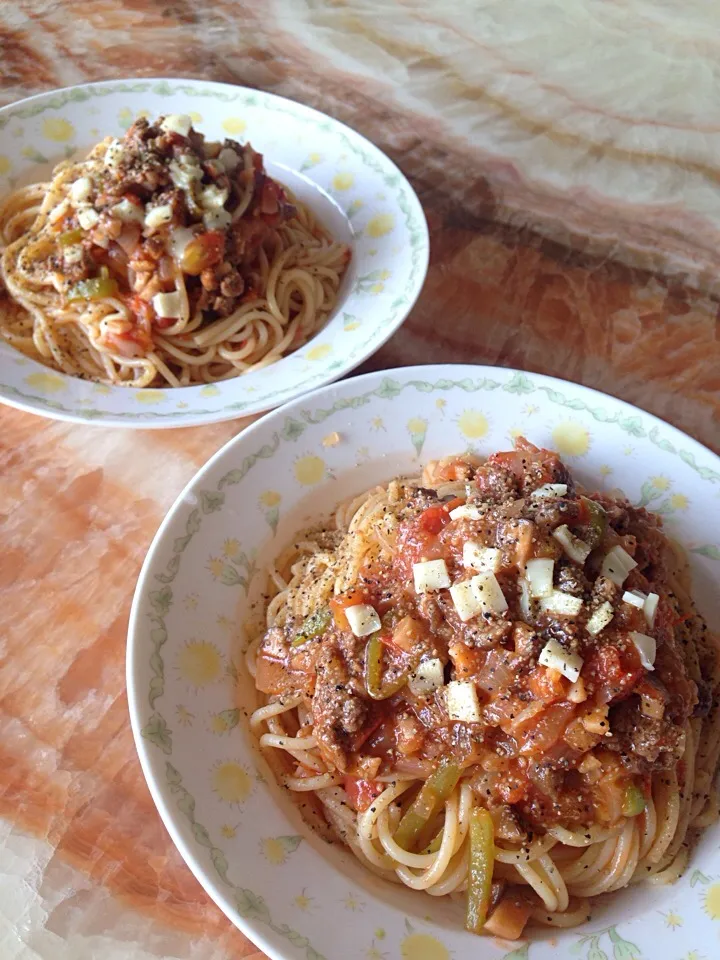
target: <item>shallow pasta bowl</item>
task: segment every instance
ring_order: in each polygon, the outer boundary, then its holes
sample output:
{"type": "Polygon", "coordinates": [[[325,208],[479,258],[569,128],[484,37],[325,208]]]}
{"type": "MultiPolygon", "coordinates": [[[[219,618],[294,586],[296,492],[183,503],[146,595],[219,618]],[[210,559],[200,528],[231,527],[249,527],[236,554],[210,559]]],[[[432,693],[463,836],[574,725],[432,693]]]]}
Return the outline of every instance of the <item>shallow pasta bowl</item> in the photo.
{"type": "Polygon", "coordinates": [[[246,719],[256,702],[245,670],[243,626],[265,586],[262,572],[307,522],[324,519],[339,501],[399,474],[415,474],[428,459],[470,450],[483,454],[507,448],[518,433],[559,451],[578,480],[589,489],[621,489],[631,501],[663,514],[668,532],[687,548],[693,569],[695,598],[711,625],[717,626],[720,606],[714,584],[720,571],[720,520],[712,507],[720,490],[720,460],[701,445],[664,423],[617,400],[570,383],[504,369],[444,365],[370,374],[322,389],[263,418],[217,453],[184,491],[162,525],[143,568],[132,611],[127,667],[131,717],[141,762],[158,809],[188,865],[224,912],[273,958],[446,960],[480,956],[489,960],[549,960],[554,957],[673,960],[716,957],[720,943],[720,827],[707,830],[683,878],[672,887],[634,886],[599,903],[589,924],[573,930],[532,931],[530,942],[513,944],[475,938],[463,930],[462,906],[389,885],[368,874],[349,853],[314,836],[256,752],[246,719]]]}
{"type": "Polygon", "coordinates": [[[426,222],[417,197],[403,175],[385,155],[353,130],[308,107],[266,93],[220,83],[166,79],[106,81],[49,92],[0,109],[0,197],[20,185],[47,179],[54,165],[67,157],[84,156],[93,145],[109,135],[118,136],[140,115],[189,114],[197,128],[210,139],[232,138],[250,142],[265,158],[267,172],[290,188],[334,238],[351,246],[353,258],[341,284],[338,301],[327,325],[302,347],[270,366],[233,379],[207,385],[164,389],[137,389],[94,383],[61,374],[25,357],[0,341],[0,401],[41,415],[74,421],[147,428],[182,426],[213,422],[261,412],[344,375],[377,350],[403,322],[420,292],[427,268],[429,244],[426,222]]]}

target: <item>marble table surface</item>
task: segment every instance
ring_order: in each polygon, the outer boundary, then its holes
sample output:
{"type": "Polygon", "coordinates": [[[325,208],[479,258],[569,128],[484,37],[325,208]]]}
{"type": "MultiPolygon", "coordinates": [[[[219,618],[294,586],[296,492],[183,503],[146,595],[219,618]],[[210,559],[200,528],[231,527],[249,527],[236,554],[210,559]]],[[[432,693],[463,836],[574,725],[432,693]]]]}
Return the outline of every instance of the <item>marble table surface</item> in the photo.
{"type": "MultiPolygon", "coordinates": [[[[411,179],[427,212],[433,249],[425,292],[401,331],[365,366],[369,369],[441,360],[500,364],[564,377],[607,391],[665,418],[717,451],[719,447],[720,349],[717,330],[720,246],[720,7],[702,0],[398,0],[212,0],[5,0],[0,6],[0,103],[81,81],[132,76],[187,76],[249,85],[309,103],[355,127],[390,155],[411,179]]],[[[133,750],[124,685],[124,646],[132,589],[146,549],[167,508],[200,464],[249,421],[164,432],[115,431],[56,423],[5,408],[0,411],[0,958],[220,960],[263,956],[212,904],[180,860],[154,809],[133,750]]]]}

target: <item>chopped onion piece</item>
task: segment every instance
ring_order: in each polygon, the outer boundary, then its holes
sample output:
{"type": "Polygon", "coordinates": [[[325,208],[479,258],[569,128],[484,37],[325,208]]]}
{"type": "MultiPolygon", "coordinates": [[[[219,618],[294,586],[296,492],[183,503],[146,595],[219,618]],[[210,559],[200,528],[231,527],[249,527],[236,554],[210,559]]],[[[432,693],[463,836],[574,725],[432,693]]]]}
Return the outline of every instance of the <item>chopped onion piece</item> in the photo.
{"type": "Polygon", "coordinates": [[[572,534],[567,525],[563,524],[554,530],[552,535],[562,546],[565,552],[571,559],[580,564],[584,564],[592,548],[584,541],[572,534]]]}
{"type": "Polygon", "coordinates": [[[413,564],[413,572],[415,592],[420,593],[439,590],[450,586],[451,582],[445,561],[439,558],[438,560],[424,561],[413,564]]]}
{"type": "Polygon", "coordinates": [[[550,639],[539,655],[539,663],[559,672],[573,683],[578,680],[583,664],[583,659],[578,655],[566,651],[557,640],[550,639]]]}
{"type": "Polygon", "coordinates": [[[463,562],[464,566],[477,570],[479,572],[496,572],[500,567],[501,554],[499,549],[485,546],[476,541],[470,540],[463,543],[463,562]]]}
{"type": "Polygon", "coordinates": [[[190,228],[182,227],[173,229],[170,240],[170,252],[177,261],[181,260],[187,246],[191,242],[195,235],[190,228]]]}
{"type": "Polygon", "coordinates": [[[205,187],[200,191],[199,200],[202,207],[207,210],[216,210],[223,207],[228,198],[229,192],[227,188],[222,189],[214,185],[210,185],[205,187]]]}
{"type": "Polygon", "coordinates": [[[529,624],[532,618],[532,603],[530,593],[530,585],[526,578],[519,578],[518,583],[520,590],[519,604],[521,613],[526,623],[529,624]]]}
{"type": "Polygon", "coordinates": [[[481,519],[482,515],[478,507],[471,505],[463,504],[450,511],[449,515],[452,520],[463,519],[461,518],[477,520],[481,519]]]}
{"type": "Polygon", "coordinates": [[[653,627],[659,599],[659,595],[655,593],[650,593],[646,598],[644,604],[644,611],[647,622],[650,627],[653,627]]]}
{"type": "Polygon", "coordinates": [[[553,484],[549,483],[539,487],[530,494],[531,497],[541,499],[557,499],[567,495],[568,489],[567,484],[553,484]]]}
{"type": "Polygon", "coordinates": [[[630,571],[638,565],[635,560],[619,545],[612,548],[605,557],[603,561],[601,571],[602,575],[610,579],[618,586],[622,586],[630,571]]]}
{"type": "Polygon", "coordinates": [[[127,199],[123,199],[112,207],[110,212],[112,216],[126,223],[133,222],[142,222],[144,219],[144,211],[141,205],[135,204],[127,199]]]}
{"type": "Polygon", "coordinates": [[[380,618],[376,611],[371,605],[365,604],[358,604],[344,608],[345,615],[352,631],[355,636],[360,637],[368,636],[381,628],[381,623],[380,618]]]}
{"type": "Polygon", "coordinates": [[[192,121],[190,116],[178,114],[170,114],[164,118],[160,126],[163,131],[168,132],[176,133],[186,138],[192,126],[192,121]]]}
{"type": "Polygon", "coordinates": [[[644,668],[650,671],[654,671],[654,664],[656,656],[656,640],[652,637],[638,632],[632,631],[630,637],[636,648],[640,657],[641,662],[644,668]]]}
{"type": "Polygon", "coordinates": [[[641,609],[645,606],[646,595],[639,591],[625,591],[622,598],[623,601],[637,608],[641,609]]]}
{"type": "Polygon", "coordinates": [[[182,300],[179,292],[175,291],[168,293],[158,293],[153,296],[151,302],[156,314],[160,318],[179,318],[182,310],[182,300]]]}
{"type": "Polygon", "coordinates": [[[153,207],[146,213],[144,222],[146,227],[150,229],[154,229],[172,220],[173,213],[171,205],[167,204],[153,207]]]}
{"type": "Polygon", "coordinates": [[[82,230],[88,230],[97,224],[100,218],[98,212],[91,207],[82,209],[78,213],[78,221],[82,230]]]}
{"type": "Polygon", "coordinates": [[[553,590],[553,582],[554,560],[550,558],[537,558],[526,561],[526,577],[529,585],[530,595],[534,598],[541,598],[549,596],[553,590]]]}
{"type": "Polygon", "coordinates": [[[472,580],[464,580],[452,586],[449,591],[455,608],[461,620],[465,622],[471,619],[482,611],[482,607],[473,589],[472,580]]]}
{"type": "Polygon", "coordinates": [[[580,676],[572,685],[567,695],[567,700],[573,703],[581,703],[587,700],[587,694],[583,678],[580,676]]]}
{"type": "Polygon", "coordinates": [[[124,154],[124,149],[120,140],[116,139],[112,139],[106,149],[103,160],[105,167],[113,170],[117,169],[121,162],[124,154]]]}
{"type": "Polygon", "coordinates": [[[416,670],[409,675],[408,686],[413,694],[421,696],[425,695],[443,686],[444,680],[444,669],[442,661],[438,658],[433,658],[427,660],[421,661],[416,670]]]}
{"type": "Polygon", "coordinates": [[[215,210],[205,210],[203,213],[203,225],[209,230],[223,229],[228,226],[232,219],[232,215],[223,208],[215,210]]]}
{"type": "Polygon", "coordinates": [[[75,203],[82,203],[88,200],[92,189],[92,181],[87,177],[81,177],[72,184],[69,191],[71,200],[75,203]]]}
{"type": "Polygon", "coordinates": [[[445,689],[446,706],[449,719],[464,722],[481,722],[480,706],[474,683],[469,680],[457,680],[449,682],[445,689]]]}
{"type": "Polygon", "coordinates": [[[664,703],[660,700],[642,693],[640,710],[643,715],[656,719],[662,719],[665,710],[664,703]]]}
{"type": "Polygon", "coordinates": [[[611,621],[614,615],[614,611],[611,602],[605,601],[595,610],[589,618],[586,626],[587,632],[594,636],[601,632],[611,621]]]}
{"type": "Polygon", "coordinates": [[[231,172],[238,166],[240,159],[236,151],[231,148],[225,147],[220,152],[217,159],[226,172],[231,172]]]}
{"type": "Polygon", "coordinates": [[[202,180],[203,171],[195,156],[188,154],[182,154],[175,160],[171,161],[169,168],[170,175],[174,185],[179,188],[185,190],[191,189],[194,181],[202,180]]]}
{"type": "Polygon", "coordinates": [[[558,590],[554,590],[549,596],[540,600],[540,607],[542,611],[556,614],[573,616],[579,613],[583,605],[582,599],[563,592],[558,590]]]}
{"type": "Polygon", "coordinates": [[[471,581],[473,591],[484,612],[501,614],[508,609],[508,605],[499,583],[493,572],[473,577],[471,581]]]}

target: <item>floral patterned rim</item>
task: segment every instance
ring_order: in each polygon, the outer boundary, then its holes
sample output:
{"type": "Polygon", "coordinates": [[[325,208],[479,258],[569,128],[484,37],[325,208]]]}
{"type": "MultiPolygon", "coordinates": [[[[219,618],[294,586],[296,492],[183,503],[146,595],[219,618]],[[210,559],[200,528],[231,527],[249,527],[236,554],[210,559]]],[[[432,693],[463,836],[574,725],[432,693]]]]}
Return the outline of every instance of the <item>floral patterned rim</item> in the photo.
{"type": "Polygon", "coordinates": [[[220,83],[167,79],[93,83],[42,94],[0,109],[0,194],[22,182],[45,178],[54,162],[82,151],[107,134],[120,134],[138,115],[187,111],[209,136],[236,136],[250,141],[265,154],[272,173],[284,179],[335,232],[353,246],[353,263],[337,310],[326,327],[301,349],[264,370],[217,384],[167,390],[133,390],[94,384],[60,374],[22,356],[5,344],[0,344],[0,401],[48,417],[91,423],[149,428],[193,425],[253,414],[271,408],[347,373],[382,346],[404,320],[421,291],[427,269],[429,246],[427,227],[420,203],[404,176],[384,154],[355,131],[309,107],[260,91],[220,83]]]}
{"type": "MultiPolygon", "coordinates": [[[[159,811],[186,861],[217,904],[273,958],[332,958],[341,956],[333,926],[316,920],[344,906],[342,924],[353,936],[341,955],[375,960],[458,960],[478,948],[442,911],[416,899],[396,904],[394,896],[367,886],[342,862],[329,866],[307,832],[267,797],[270,789],[247,739],[244,707],[232,704],[238,675],[238,652],[225,632],[259,588],[255,572],[292,533],[296,509],[325,512],[330,502],[400,469],[412,470],[420,460],[466,447],[487,452],[503,445],[519,431],[559,449],[574,469],[614,488],[618,482],[632,500],[666,516],[670,531],[689,547],[699,581],[698,600],[706,611],[719,611],[712,580],[719,571],[720,522],[707,515],[706,501],[720,493],[720,463],[716,456],[674,428],[622,402],[576,385],[511,370],[446,365],[373,373],[326,388],[269,415],[231,441],[211,459],[181,495],[161,526],[146,560],[133,602],[127,666],[131,719],[141,762],[159,811]],[[243,813],[238,826],[222,821],[235,807],[243,813]],[[337,896],[345,883],[351,889],[343,900],[337,896]],[[308,508],[308,490],[316,499],[308,508]]],[[[649,960],[709,960],[713,953],[699,948],[720,930],[720,864],[714,827],[696,854],[687,876],[668,893],[632,890],[584,929],[514,946],[483,941],[483,956],[506,960],[548,960],[558,952],[591,960],[649,960]],[[668,930],[668,946],[655,942],[658,922],[668,930]]]]}

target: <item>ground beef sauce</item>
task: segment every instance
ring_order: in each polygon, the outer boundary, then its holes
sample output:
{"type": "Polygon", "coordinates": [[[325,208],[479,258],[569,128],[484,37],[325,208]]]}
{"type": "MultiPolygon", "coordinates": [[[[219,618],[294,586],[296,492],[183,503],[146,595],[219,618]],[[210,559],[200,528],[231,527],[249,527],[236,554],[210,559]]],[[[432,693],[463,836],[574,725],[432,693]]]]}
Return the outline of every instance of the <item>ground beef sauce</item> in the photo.
{"type": "Polygon", "coordinates": [[[568,471],[556,454],[519,440],[514,451],[495,454],[484,463],[462,458],[426,468],[425,488],[405,487],[397,507],[394,560],[366,565],[352,594],[334,599],[328,627],[301,644],[291,645],[302,625],[294,621],[267,634],[258,657],[257,686],[269,695],[303,691],[311,698],[314,727],[324,758],[348,777],[370,783],[362,788],[372,797],[373,777],[399,770],[426,776],[443,756],[460,760],[494,818],[497,836],[522,841],[554,824],[576,829],[594,823],[613,823],[623,815],[622,798],[648,794],[651,775],[676,764],[684,749],[684,725],[693,712],[707,710],[710,695],[689,676],[683,646],[706,630],[695,609],[682,609],[670,586],[670,547],[657,518],[623,500],[577,493],[568,471]],[[502,611],[485,610],[463,621],[447,588],[415,592],[413,564],[443,559],[452,585],[477,574],[462,563],[467,541],[500,550],[494,573],[508,607],[502,611]],[[371,638],[354,636],[343,613],[346,607],[359,602],[373,606],[380,618],[382,696],[369,696],[366,659],[371,638]],[[522,582],[530,559],[553,560],[553,591],[576,600],[577,613],[555,613],[537,597],[523,603],[522,582]],[[480,712],[475,720],[454,721],[449,716],[447,683],[469,680],[480,712]],[[618,546],[636,563],[619,584],[603,573],[604,558],[618,546]],[[559,669],[540,662],[549,642],[581,667],[574,682],[559,669]],[[421,664],[434,658],[442,663],[440,686],[419,693],[414,679],[421,664]],[[553,533],[563,525],[590,550],[584,562],[575,561],[553,533]],[[443,500],[432,486],[464,480],[464,496],[443,500]],[[655,639],[654,665],[644,661],[634,638],[638,635],[655,639]],[[459,505],[473,508],[468,516],[450,517],[459,505]],[[634,590],[639,606],[622,598],[634,590]]]}

